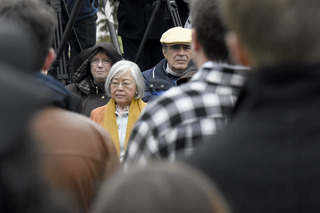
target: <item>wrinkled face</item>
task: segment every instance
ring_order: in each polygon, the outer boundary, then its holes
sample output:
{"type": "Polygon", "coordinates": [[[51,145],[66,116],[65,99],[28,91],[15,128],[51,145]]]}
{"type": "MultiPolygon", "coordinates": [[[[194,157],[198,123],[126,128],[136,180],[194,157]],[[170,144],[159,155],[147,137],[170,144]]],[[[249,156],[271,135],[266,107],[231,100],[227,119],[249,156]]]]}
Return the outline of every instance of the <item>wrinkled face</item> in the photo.
{"type": "Polygon", "coordinates": [[[110,86],[111,95],[115,102],[122,108],[124,108],[129,105],[134,98],[135,94],[137,90],[136,84],[130,72],[128,71],[126,72],[115,75],[111,81],[110,86]]]}
{"type": "Polygon", "coordinates": [[[110,59],[105,53],[101,52],[98,52],[90,61],[90,65],[91,71],[93,78],[95,84],[101,83],[101,82],[105,81],[110,70],[112,61],[110,59]]]}
{"type": "Polygon", "coordinates": [[[187,69],[188,65],[189,60],[190,62],[191,56],[191,46],[189,45],[184,45],[178,44],[176,45],[168,46],[166,52],[163,48],[163,53],[168,62],[168,65],[170,69],[174,72],[179,73],[179,74],[184,72],[187,69]]]}

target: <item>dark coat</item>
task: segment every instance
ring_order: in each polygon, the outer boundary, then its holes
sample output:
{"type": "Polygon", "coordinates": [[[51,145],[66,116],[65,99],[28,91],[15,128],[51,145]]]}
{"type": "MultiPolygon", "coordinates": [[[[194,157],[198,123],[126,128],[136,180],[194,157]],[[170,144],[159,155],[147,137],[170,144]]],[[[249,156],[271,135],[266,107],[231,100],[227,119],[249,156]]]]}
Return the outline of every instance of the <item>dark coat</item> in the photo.
{"type": "MultiPolygon", "coordinates": [[[[117,15],[119,26],[118,34],[123,37],[132,39],[136,39],[141,40],[147,27],[148,23],[150,19],[154,8],[154,4],[155,0],[120,0],[117,15]]],[[[148,39],[160,39],[161,35],[167,30],[173,26],[170,20],[170,15],[167,10],[166,1],[161,1],[161,5],[155,16],[154,21],[150,29],[148,39]]],[[[183,25],[188,18],[189,13],[188,4],[181,0],[176,0],[177,5],[178,7],[179,15],[183,25]]]]}
{"type": "MultiPolygon", "coordinates": [[[[77,18],[77,21],[90,17],[96,15],[98,11],[98,7],[95,7],[95,5],[93,1],[93,0],[82,0],[82,4],[79,11],[77,18]]],[[[69,16],[72,14],[74,7],[75,4],[77,0],[64,0],[66,4],[68,10],[69,16]]],[[[99,0],[95,0],[94,1],[98,1],[99,0]]]]}
{"type": "MultiPolygon", "coordinates": [[[[178,80],[183,76],[174,76],[166,72],[165,72],[167,64],[167,61],[164,57],[156,66],[152,68],[142,72],[143,78],[144,76],[145,86],[145,92],[144,96],[142,100],[145,102],[151,101],[152,100],[156,97],[160,95],[172,87],[178,85],[178,80]]],[[[188,67],[185,73],[187,74],[190,70],[192,70],[196,69],[196,67],[192,61],[191,59],[189,63],[188,62],[188,67]]],[[[180,83],[181,85],[182,83],[183,79],[180,83]]]]}
{"type": "Polygon", "coordinates": [[[66,87],[75,94],[81,97],[82,101],[82,114],[83,114],[89,117],[92,110],[103,105],[107,104],[110,98],[106,96],[104,86],[106,82],[101,82],[100,84],[96,85],[93,84],[93,79],[90,68],[90,62],[91,58],[99,52],[104,51],[111,59],[113,64],[122,59],[122,56],[118,53],[116,49],[112,43],[107,43],[103,42],[85,50],[78,54],[74,60],[72,68],[72,78],[74,83],[66,86],[66,87]]]}
{"type": "Polygon", "coordinates": [[[216,136],[211,138],[190,157],[187,161],[204,172],[215,182],[227,199],[234,213],[251,212],[280,212],[284,213],[301,212],[320,212],[320,206],[319,198],[320,194],[320,124],[320,65],[302,65],[296,64],[279,67],[259,69],[249,79],[236,108],[236,112],[228,127],[216,136]]]}
{"type": "Polygon", "coordinates": [[[35,74],[35,78],[36,82],[32,85],[34,86],[40,91],[44,94],[48,95],[52,99],[51,103],[55,106],[72,111],[80,113],[82,109],[81,98],[77,95],[71,92],[67,89],[65,88],[63,84],[62,84],[51,76],[49,75],[44,75],[40,73],[36,73],[38,74],[35,74]]]}
{"type": "Polygon", "coordinates": [[[156,97],[169,89],[174,86],[177,86],[176,81],[181,77],[175,76],[174,76],[165,72],[166,68],[167,61],[166,59],[162,59],[156,66],[150,69],[143,72],[142,73],[145,83],[145,92],[144,96],[142,100],[145,102],[151,101],[152,100],[156,97]]]}

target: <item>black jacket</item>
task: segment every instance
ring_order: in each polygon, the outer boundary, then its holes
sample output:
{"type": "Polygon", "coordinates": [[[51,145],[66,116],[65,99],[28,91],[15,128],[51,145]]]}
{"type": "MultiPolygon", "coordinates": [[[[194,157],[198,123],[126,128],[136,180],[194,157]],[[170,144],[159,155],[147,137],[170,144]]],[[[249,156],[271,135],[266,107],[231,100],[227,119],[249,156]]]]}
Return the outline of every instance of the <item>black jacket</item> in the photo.
{"type": "Polygon", "coordinates": [[[247,83],[242,98],[239,98],[235,114],[229,125],[219,134],[211,138],[190,157],[187,161],[204,172],[215,182],[227,199],[234,213],[251,212],[280,212],[284,213],[301,212],[320,212],[320,198],[320,157],[319,153],[320,147],[320,65],[307,65],[295,64],[278,67],[265,68],[255,71],[247,83]]]}
{"type": "MultiPolygon", "coordinates": [[[[126,38],[137,39],[139,40],[143,38],[144,33],[147,27],[149,21],[152,15],[156,0],[120,0],[119,7],[118,6],[117,16],[119,24],[119,28],[118,33],[119,35],[126,38]]],[[[151,39],[160,39],[161,35],[167,30],[172,27],[175,27],[171,23],[170,13],[167,11],[166,1],[161,1],[161,5],[155,16],[154,21],[150,30],[148,38],[151,39]]],[[[179,15],[183,25],[188,18],[189,13],[188,4],[181,0],[176,0],[177,5],[178,7],[179,15]]]]}
{"type": "Polygon", "coordinates": [[[169,89],[174,86],[177,86],[176,81],[181,77],[177,76],[174,76],[170,74],[165,72],[167,64],[167,60],[166,59],[162,59],[156,66],[152,68],[142,72],[143,77],[145,82],[145,91],[144,96],[142,100],[145,102],[149,102],[169,89]]]}

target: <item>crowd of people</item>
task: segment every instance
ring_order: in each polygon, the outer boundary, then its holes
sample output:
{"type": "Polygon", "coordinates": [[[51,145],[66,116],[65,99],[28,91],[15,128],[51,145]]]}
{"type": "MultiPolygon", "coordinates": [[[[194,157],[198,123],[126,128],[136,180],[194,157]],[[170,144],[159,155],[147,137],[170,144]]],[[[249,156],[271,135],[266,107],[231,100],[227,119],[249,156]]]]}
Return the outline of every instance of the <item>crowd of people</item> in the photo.
{"type": "MultiPolygon", "coordinates": [[[[55,30],[58,24],[53,6],[42,0],[2,0],[0,6],[0,81],[2,105],[0,136],[0,212],[124,213],[133,212],[175,212],[241,213],[246,212],[319,212],[320,171],[317,166],[320,161],[318,150],[319,143],[318,108],[320,85],[318,74],[320,55],[320,32],[315,27],[320,19],[318,0],[293,1],[243,0],[176,0],[183,26],[174,26],[170,21],[165,1],[119,1],[118,15],[119,27],[118,31],[123,41],[124,53],[119,53],[113,44],[108,42],[97,43],[88,37],[96,34],[96,14],[99,0],[85,0],[75,26],[81,37],[83,47],[70,50],[71,82],[66,86],[46,72],[55,60],[56,52],[52,47],[55,30]],[[133,57],[136,53],[149,21],[154,14],[156,25],[152,27],[140,58],[136,63],[133,57]],[[158,6],[156,14],[151,13],[158,6]]],[[[68,14],[76,1],[66,0],[68,14]]],[[[75,33],[69,39],[69,45],[74,45],[75,33]]]]}

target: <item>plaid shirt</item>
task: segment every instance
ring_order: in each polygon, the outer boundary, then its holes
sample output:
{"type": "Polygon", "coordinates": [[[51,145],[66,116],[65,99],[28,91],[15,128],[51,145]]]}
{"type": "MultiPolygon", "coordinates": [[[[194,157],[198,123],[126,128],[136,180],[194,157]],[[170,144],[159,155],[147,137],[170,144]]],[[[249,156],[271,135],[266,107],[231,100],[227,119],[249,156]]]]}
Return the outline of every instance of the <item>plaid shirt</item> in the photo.
{"type": "Polygon", "coordinates": [[[148,104],[135,124],[132,131],[125,159],[125,164],[135,161],[142,163],[146,163],[149,158],[154,158],[159,159],[166,158],[170,161],[174,161],[178,158],[185,157],[192,153],[196,145],[205,141],[205,139],[225,127],[233,109],[236,98],[245,80],[245,74],[249,68],[245,67],[222,64],[215,64],[211,62],[207,62],[201,68],[192,78],[191,81],[178,87],[174,87],[164,93],[156,99],[148,104]]]}

